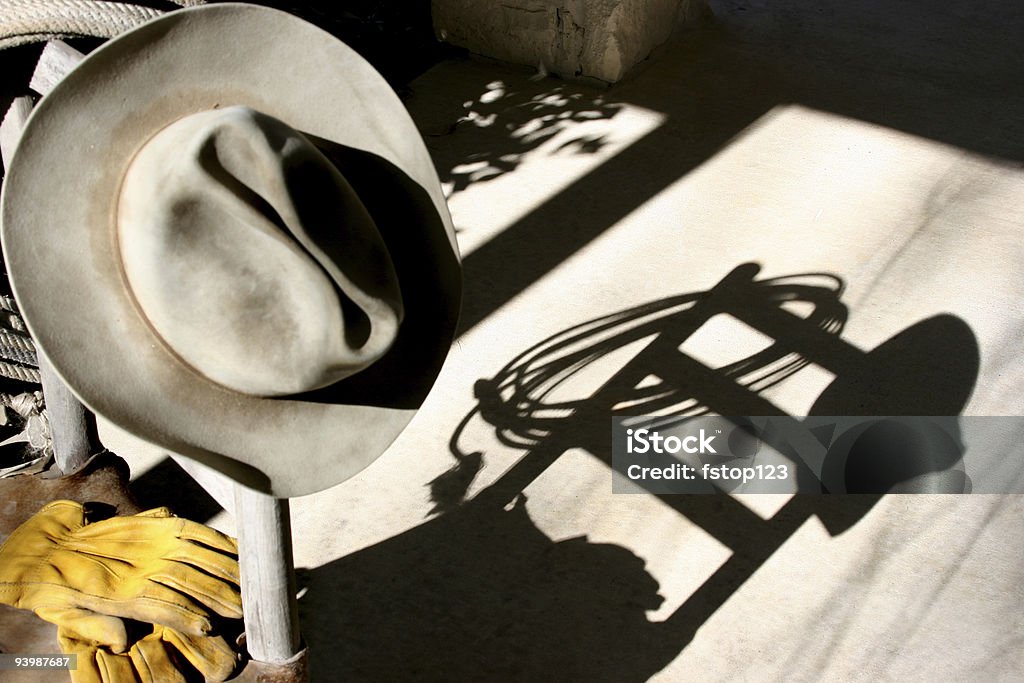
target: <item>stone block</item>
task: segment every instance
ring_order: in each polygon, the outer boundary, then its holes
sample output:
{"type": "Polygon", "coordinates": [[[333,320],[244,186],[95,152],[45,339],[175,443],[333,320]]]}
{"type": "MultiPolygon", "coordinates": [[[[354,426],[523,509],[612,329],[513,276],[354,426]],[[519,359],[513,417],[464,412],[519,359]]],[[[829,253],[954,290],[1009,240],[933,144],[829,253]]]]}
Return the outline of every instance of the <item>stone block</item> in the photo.
{"type": "Polygon", "coordinates": [[[485,57],[537,67],[565,78],[608,83],[617,82],[683,25],[700,17],[707,8],[707,0],[498,0],[432,0],[434,30],[439,39],[485,57]]]}

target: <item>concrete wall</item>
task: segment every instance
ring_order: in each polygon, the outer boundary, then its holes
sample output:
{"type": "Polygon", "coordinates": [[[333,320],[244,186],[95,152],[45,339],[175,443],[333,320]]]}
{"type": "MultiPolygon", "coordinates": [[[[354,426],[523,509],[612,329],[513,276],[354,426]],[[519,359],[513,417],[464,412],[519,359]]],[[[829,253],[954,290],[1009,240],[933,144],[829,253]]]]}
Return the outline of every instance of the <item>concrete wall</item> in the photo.
{"type": "Polygon", "coordinates": [[[706,0],[501,0],[431,0],[435,33],[442,40],[477,54],[505,61],[539,67],[565,78],[613,83],[619,81],[635,66],[650,55],[653,49],[667,40],[676,29],[697,18],[706,10],[706,0]]]}

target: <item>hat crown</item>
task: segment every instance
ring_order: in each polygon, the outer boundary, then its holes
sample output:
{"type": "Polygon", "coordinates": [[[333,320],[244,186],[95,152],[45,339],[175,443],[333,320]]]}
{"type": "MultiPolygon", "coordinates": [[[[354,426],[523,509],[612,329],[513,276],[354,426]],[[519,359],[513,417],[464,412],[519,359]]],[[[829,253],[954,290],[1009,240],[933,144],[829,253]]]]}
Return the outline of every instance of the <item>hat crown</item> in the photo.
{"type": "Polygon", "coordinates": [[[188,366],[215,383],[245,394],[268,396],[296,394],[324,387],[362,370],[385,354],[396,338],[403,313],[397,277],[391,258],[374,222],[345,178],[305,136],[278,120],[243,106],[189,114],[149,138],[132,160],[121,185],[116,222],[122,267],[138,310],[169,349],[188,366]]]}

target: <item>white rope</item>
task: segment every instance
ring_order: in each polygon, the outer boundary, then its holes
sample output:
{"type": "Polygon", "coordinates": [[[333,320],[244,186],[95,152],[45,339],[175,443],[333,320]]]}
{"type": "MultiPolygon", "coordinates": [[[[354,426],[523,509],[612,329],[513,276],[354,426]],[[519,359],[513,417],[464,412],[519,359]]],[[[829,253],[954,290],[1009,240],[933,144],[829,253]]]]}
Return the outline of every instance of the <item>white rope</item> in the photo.
{"type": "Polygon", "coordinates": [[[10,408],[23,418],[27,418],[35,414],[40,414],[43,409],[43,398],[41,392],[37,391],[35,392],[24,392],[20,394],[0,393],[0,405],[10,408]]]}
{"type": "Polygon", "coordinates": [[[33,384],[41,384],[41,379],[38,369],[7,362],[0,360],[0,375],[12,379],[33,384]]]}
{"type": "Polygon", "coordinates": [[[25,365],[38,366],[34,343],[30,337],[4,329],[0,329],[0,355],[6,360],[17,362],[25,365]]]}
{"type": "Polygon", "coordinates": [[[25,382],[38,384],[40,380],[36,351],[34,342],[25,329],[13,298],[0,295],[0,376],[25,382]]]}
{"type": "MultiPolygon", "coordinates": [[[[0,49],[31,43],[70,37],[86,36],[108,38],[115,36],[162,14],[161,10],[125,3],[96,0],[0,0],[0,49]]],[[[177,4],[185,6],[204,4],[205,0],[172,0],[177,4]]]]}
{"type": "Polygon", "coordinates": [[[0,405],[2,410],[10,409],[19,415],[24,422],[23,428],[21,432],[0,442],[0,447],[12,446],[22,444],[20,462],[9,464],[10,458],[3,459],[6,466],[0,468],[0,478],[32,474],[43,471],[48,467],[53,456],[48,418],[43,408],[44,403],[42,393],[38,391],[19,394],[0,393],[0,405]]]}

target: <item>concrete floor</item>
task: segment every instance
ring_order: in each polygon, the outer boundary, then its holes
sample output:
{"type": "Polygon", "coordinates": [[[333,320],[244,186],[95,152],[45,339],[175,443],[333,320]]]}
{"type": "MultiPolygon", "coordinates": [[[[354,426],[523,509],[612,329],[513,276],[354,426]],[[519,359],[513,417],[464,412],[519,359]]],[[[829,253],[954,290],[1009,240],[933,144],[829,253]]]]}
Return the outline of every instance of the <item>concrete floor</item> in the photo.
{"type": "MultiPolygon", "coordinates": [[[[1024,680],[1024,499],[1019,495],[663,496],[612,494],[605,388],[655,334],[605,348],[595,362],[541,383],[529,383],[563,352],[566,330],[609,314],[665,309],[710,288],[741,264],[757,264],[756,278],[843,289],[844,341],[866,352],[936,314],[969,330],[968,342],[940,327],[865,374],[884,379],[864,395],[906,414],[1024,415],[1024,367],[1021,362],[1024,231],[1024,53],[1024,7],[1012,2],[716,2],[714,20],[667,46],[631,80],[603,92],[475,61],[446,61],[412,83],[408,102],[445,181],[465,261],[465,303],[461,331],[434,390],[412,424],[388,452],[360,475],[326,492],[291,501],[302,628],[312,653],[314,681],[727,681],[1024,680]]],[[[199,493],[187,498],[181,472],[158,456],[126,451],[143,497],[231,531],[234,521],[199,493]]],[[[747,355],[759,334],[726,319],[687,341],[683,352],[718,366],[747,355]]],[[[792,415],[807,415],[837,372],[813,364],[759,394],[792,415]]],[[[728,395],[700,385],[675,387],[680,396],[734,415],[745,411],[728,395]]],[[[1004,476],[1022,476],[1015,461],[1004,476]]]]}

